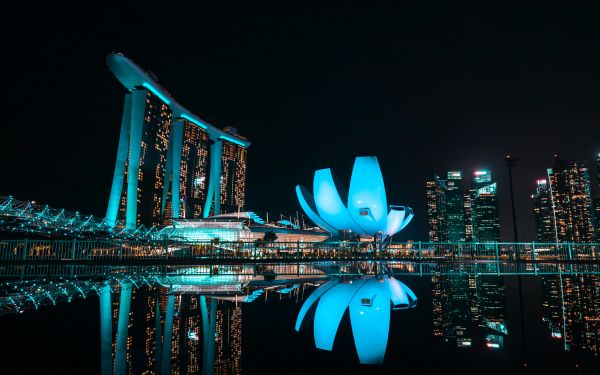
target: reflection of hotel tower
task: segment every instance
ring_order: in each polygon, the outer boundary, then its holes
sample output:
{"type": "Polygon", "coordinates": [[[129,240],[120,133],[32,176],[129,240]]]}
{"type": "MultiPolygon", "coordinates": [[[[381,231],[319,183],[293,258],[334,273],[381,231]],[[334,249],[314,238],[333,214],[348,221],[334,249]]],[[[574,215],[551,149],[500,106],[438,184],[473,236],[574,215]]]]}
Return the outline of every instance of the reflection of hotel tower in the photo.
{"type": "Polygon", "coordinates": [[[571,347],[583,349],[598,355],[600,354],[600,277],[596,275],[584,275],[570,276],[555,275],[542,277],[543,297],[543,319],[548,325],[552,337],[563,342],[565,350],[569,350],[571,347]]]}
{"type": "Polygon", "coordinates": [[[442,337],[447,341],[454,341],[458,347],[473,347],[474,326],[479,326],[484,334],[484,340],[487,347],[500,348],[503,344],[503,336],[507,334],[505,318],[505,288],[503,279],[493,276],[445,276],[437,275],[432,278],[433,298],[433,335],[442,337]]]}
{"type": "MultiPolygon", "coordinates": [[[[132,290],[125,358],[127,374],[159,374],[162,354],[162,337],[157,346],[157,338],[164,334],[165,320],[167,305],[166,289],[150,287],[132,290]]],[[[203,361],[203,343],[202,320],[200,310],[200,296],[185,294],[176,296],[171,345],[170,366],[170,375],[201,374],[203,361]]],[[[241,374],[242,342],[242,309],[231,302],[217,302],[216,320],[213,331],[206,332],[209,338],[214,338],[215,360],[213,374],[218,375],[241,374]]],[[[115,298],[112,303],[113,325],[113,360],[116,356],[116,336],[120,303],[119,299],[115,298]]]]}
{"type": "Polygon", "coordinates": [[[229,302],[220,302],[217,309],[216,334],[216,354],[214,375],[237,375],[241,374],[242,344],[242,308],[229,302]]]}
{"type": "Polygon", "coordinates": [[[123,55],[111,54],[107,59],[109,67],[116,77],[129,91],[126,95],[119,139],[117,158],[106,219],[113,224],[120,220],[131,228],[140,224],[153,225],[165,224],[170,218],[199,218],[240,209],[244,207],[247,147],[251,144],[231,127],[221,130],[203,121],[176,102],[165,89],[158,85],[152,77],[123,55]]]}

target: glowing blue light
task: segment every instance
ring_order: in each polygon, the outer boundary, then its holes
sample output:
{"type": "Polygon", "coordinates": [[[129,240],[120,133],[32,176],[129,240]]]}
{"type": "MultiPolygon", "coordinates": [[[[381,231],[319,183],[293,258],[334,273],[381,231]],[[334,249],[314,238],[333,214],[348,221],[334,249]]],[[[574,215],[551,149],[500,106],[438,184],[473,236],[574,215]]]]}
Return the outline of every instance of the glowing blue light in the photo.
{"type": "Polygon", "coordinates": [[[356,279],[347,283],[341,283],[339,278],[332,280],[317,288],[307,299],[300,310],[295,326],[297,332],[306,326],[305,320],[316,303],[317,307],[314,316],[314,332],[315,346],[320,349],[332,350],[336,334],[342,318],[348,307],[350,312],[350,320],[355,344],[360,362],[366,364],[381,364],[384,358],[388,340],[390,323],[390,301],[396,309],[408,309],[416,306],[417,299],[413,292],[405,285],[396,279],[389,277],[367,277],[356,279]]]}
{"type": "Polygon", "coordinates": [[[316,207],[320,217],[325,221],[337,229],[342,230],[349,230],[361,234],[367,234],[356,223],[350,215],[338,193],[337,189],[334,182],[331,170],[328,168],[315,171],[313,185],[313,190],[316,207]]]}
{"type": "Polygon", "coordinates": [[[376,233],[382,228],[386,228],[387,203],[386,194],[382,174],[376,157],[356,157],[351,178],[348,199],[348,210],[351,216],[358,225],[367,233],[376,233]],[[368,209],[368,215],[361,214],[363,209],[368,209]]]}
{"type": "Polygon", "coordinates": [[[234,138],[223,135],[221,135],[220,138],[228,141],[235,144],[245,147],[246,145],[246,144],[239,140],[234,138]]]}
{"type": "Polygon", "coordinates": [[[309,218],[311,220],[318,226],[328,232],[333,234],[337,234],[337,230],[323,220],[318,215],[315,211],[316,207],[312,196],[304,187],[297,185],[296,190],[297,196],[301,207],[309,218]]]}
{"type": "Polygon", "coordinates": [[[357,234],[374,236],[381,232],[387,237],[393,235],[408,225],[414,215],[411,208],[399,206],[388,206],[382,174],[376,157],[356,157],[351,179],[347,205],[342,201],[330,168],[315,171],[313,182],[313,189],[314,199],[304,187],[296,186],[296,193],[301,206],[305,212],[314,223],[323,229],[335,235],[342,230],[349,230],[357,234]]]}
{"type": "Polygon", "coordinates": [[[146,88],[159,98],[159,99],[165,103],[165,104],[170,105],[171,103],[168,97],[166,96],[159,90],[151,84],[147,82],[145,82],[141,85],[146,88]]]}
{"type": "Polygon", "coordinates": [[[187,114],[182,114],[181,117],[193,123],[206,130],[207,128],[208,130],[208,126],[200,121],[192,117],[187,114]]]}

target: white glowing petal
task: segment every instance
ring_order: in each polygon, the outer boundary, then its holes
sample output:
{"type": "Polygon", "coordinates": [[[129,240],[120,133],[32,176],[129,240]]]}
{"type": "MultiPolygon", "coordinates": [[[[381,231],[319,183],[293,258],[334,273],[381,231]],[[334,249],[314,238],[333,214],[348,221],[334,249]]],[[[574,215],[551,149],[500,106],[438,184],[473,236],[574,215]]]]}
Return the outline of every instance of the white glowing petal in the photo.
{"type": "Polygon", "coordinates": [[[405,210],[399,210],[391,209],[388,215],[387,222],[387,227],[385,233],[386,236],[391,236],[400,231],[404,220],[405,214],[405,210]]]}

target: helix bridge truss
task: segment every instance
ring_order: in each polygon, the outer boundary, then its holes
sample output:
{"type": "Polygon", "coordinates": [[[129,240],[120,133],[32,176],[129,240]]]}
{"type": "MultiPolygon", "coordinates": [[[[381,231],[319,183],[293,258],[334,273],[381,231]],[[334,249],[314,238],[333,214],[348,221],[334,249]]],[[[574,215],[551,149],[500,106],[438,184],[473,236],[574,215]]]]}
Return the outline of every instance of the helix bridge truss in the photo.
{"type": "Polygon", "coordinates": [[[107,238],[154,239],[165,238],[169,236],[171,229],[141,225],[136,228],[130,229],[125,226],[123,222],[117,222],[114,226],[104,218],[99,218],[93,215],[84,215],[77,212],[53,208],[47,205],[38,204],[33,201],[20,201],[11,196],[6,197],[0,197],[0,232],[34,234],[46,237],[93,238],[107,238]]]}

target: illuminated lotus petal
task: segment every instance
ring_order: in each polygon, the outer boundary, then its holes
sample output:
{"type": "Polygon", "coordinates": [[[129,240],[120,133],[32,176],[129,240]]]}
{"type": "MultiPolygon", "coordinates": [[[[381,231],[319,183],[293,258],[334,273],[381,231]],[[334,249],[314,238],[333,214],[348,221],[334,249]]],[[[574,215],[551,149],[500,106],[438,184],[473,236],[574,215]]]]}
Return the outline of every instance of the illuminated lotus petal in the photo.
{"type": "Polygon", "coordinates": [[[352,219],[339,195],[330,169],[322,169],[315,172],[313,184],[313,190],[315,202],[320,217],[328,223],[340,230],[349,230],[361,234],[366,234],[352,219]]]}
{"type": "Polygon", "coordinates": [[[299,202],[302,208],[307,215],[316,225],[325,230],[333,235],[337,235],[337,230],[333,227],[327,223],[315,212],[316,208],[313,196],[301,185],[296,186],[296,191],[299,202]]]}
{"type": "Polygon", "coordinates": [[[400,228],[400,230],[404,229],[410,222],[414,216],[414,213],[411,207],[405,207],[406,212],[405,217],[400,228]]]}
{"type": "Polygon", "coordinates": [[[405,217],[405,211],[402,206],[402,210],[391,209],[388,215],[387,226],[385,233],[387,236],[391,236],[400,231],[402,225],[405,217]]]}
{"type": "Polygon", "coordinates": [[[381,228],[385,228],[387,224],[387,205],[386,194],[382,174],[376,157],[356,157],[352,173],[348,198],[348,210],[351,216],[358,225],[367,233],[377,233],[381,228]]]}
{"type": "Polygon", "coordinates": [[[349,305],[351,323],[354,340],[360,363],[367,364],[382,364],[384,358],[389,334],[390,320],[390,296],[389,289],[384,286],[385,282],[376,278],[372,278],[356,293],[349,305]]]}

